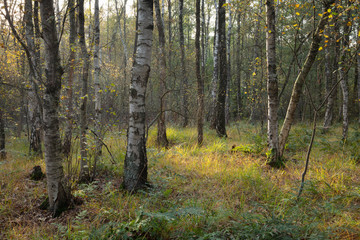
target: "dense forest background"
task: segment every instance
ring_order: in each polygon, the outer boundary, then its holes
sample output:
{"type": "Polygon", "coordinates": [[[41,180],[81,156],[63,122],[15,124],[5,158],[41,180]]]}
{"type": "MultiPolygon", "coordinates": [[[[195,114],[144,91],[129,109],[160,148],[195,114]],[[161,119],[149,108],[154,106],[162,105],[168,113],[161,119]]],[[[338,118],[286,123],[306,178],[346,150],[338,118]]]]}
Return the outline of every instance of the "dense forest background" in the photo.
{"type": "Polygon", "coordinates": [[[0,215],[0,226],[7,230],[0,237],[50,238],[54,235],[71,239],[176,239],[299,239],[324,238],[357,239],[359,235],[359,186],[360,136],[358,131],[360,120],[360,2],[356,0],[293,1],[271,0],[178,0],[111,0],[23,1],[2,0],[0,20],[0,146],[1,150],[0,215]],[[36,164],[46,170],[46,179],[39,168],[32,169],[36,164]],[[24,196],[25,203],[17,202],[20,196],[24,196]]]}

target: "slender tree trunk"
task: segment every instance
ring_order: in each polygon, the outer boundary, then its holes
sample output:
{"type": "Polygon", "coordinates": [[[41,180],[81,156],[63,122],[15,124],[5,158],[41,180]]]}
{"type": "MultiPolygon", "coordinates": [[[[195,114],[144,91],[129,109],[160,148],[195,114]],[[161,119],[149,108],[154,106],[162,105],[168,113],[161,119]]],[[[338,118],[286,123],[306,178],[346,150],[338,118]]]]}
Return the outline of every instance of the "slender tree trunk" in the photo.
{"type": "Polygon", "coordinates": [[[179,0],[179,26],[180,42],[181,60],[182,78],[183,76],[182,87],[182,104],[184,120],[183,121],[183,127],[187,126],[189,122],[188,111],[188,81],[186,69],[185,58],[184,33],[183,22],[183,18],[184,14],[183,12],[184,0],[179,0]]]}
{"type": "Polygon", "coordinates": [[[47,186],[49,199],[49,205],[54,217],[58,216],[70,203],[70,192],[66,185],[64,178],[61,154],[59,124],[59,108],[61,84],[61,78],[63,71],[60,63],[59,46],[57,35],[54,10],[53,0],[40,1],[40,7],[42,27],[42,34],[44,41],[44,47],[46,67],[46,77],[44,97],[43,108],[44,106],[44,134],[45,156],[47,182],[47,186]]]}
{"type": "Polygon", "coordinates": [[[147,182],[147,159],[146,148],[145,129],[146,117],[145,104],[146,88],[150,71],[153,30],[153,0],[138,0],[138,21],[137,42],[132,71],[132,76],[130,88],[129,103],[129,123],[127,145],[127,152],[125,157],[124,172],[124,181],[123,183],[126,190],[131,191],[135,191],[144,187],[147,182]]]}
{"type": "MultiPolygon", "coordinates": [[[[301,70],[297,77],[293,87],[291,98],[288,107],[284,123],[283,123],[281,131],[279,137],[279,146],[280,156],[282,156],[284,152],[285,146],[292,124],[294,120],[295,111],[299,102],[300,96],[301,96],[302,88],[305,82],[307,76],[316,58],[322,38],[322,33],[326,24],[328,20],[328,12],[325,12],[322,16],[316,29],[314,33],[311,45],[308,54],[301,70]]],[[[324,3],[326,9],[328,9],[330,5],[335,1],[331,0],[324,3]]]]}
{"type": "Polygon", "coordinates": [[[214,0],[216,12],[215,28],[214,33],[214,37],[213,58],[213,73],[211,85],[211,96],[210,117],[210,128],[212,129],[216,129],[216,125],[217,117],[216,112],[218,88],[219,68],[218,52],[219,46],[218,28],[219,10],[216,0],[214,0]]]}
{"type": "Polygon", "coordinates": [[[78,34],[79,38],[79,43],[81,50],[82,67],[83,67],[82,77],[81,82],[82,80],[82,86],[80,112],[80,153],[81,157],[80,166],[80,174],[79,178],[81,182],[86,182],[90,180],[88,160],[88,153],[87,149],[88,147],[86,134],[87,134],[88,123],[87,122],[87,110],[88,90],[89,68],[90,63],[89,54],[88,55],[85,39],[85,28],[84,5],[84,0],[78,0],[79,16],[78,14],[79,28],[78,34]]]}
{"type": "Polygon", "coordinates": [[[94,41],[95,45],[94,58],[94,79],[95,101],[95,121],[96,143],[96,148],[94,158],[94,162],[92,178],[95,178],[96,172],[96,166],[99,159],[101,155],[102,145],[101,141],[102,136],[101,131],[101,96],[100,73],[101,69],[100,64],[101,55],[100,48],[100,32],[99,9],[99,0],[95,0],[94,11],[94,41]]]}
{"type": "Polygon", "coordinates": [[[218,95],[216,107],[216,114],[217,118],[216,123],[216,129],[218,137],[227,137],[225,122],[225,105],[226,99],[227,77],[227,65],[226,36],[225,32],[226,26],[226,20],[225,22],[226,14],[225,8],[223,5],[225,4],[225,0],[219,0],[219,4],[218,25],[219,49],[218,48],[219,60],[219,82],[218,95]]]}
{"type": "MultiPolygon", "coordinates": [[[[360,50],[358,50],[357,57],[357,66],[356,66],[358,71],[357,80],[356,78],[357,84],[357,102],[359,110],[358,121],[359,125],[360,123],[360,50]]],[[[360,37],[358,33],[359,39],[360,37]]],[[[359,47],[359,44],[358,45],[359,47]]]]}
{"type": "MultiPolygon", "coordinates": [[[[325,64],[326,92],[326,96],[331,91],[333,83],[334,83],[334,75],[333,71],[334,71],[332,59],[335,57],[336,59],[336,56],[332,56],[332,46],[335,41],[332,37],[329,41],[331,41],[325,49],[325,64]]],[[[334,94],[331,94],[327,100],[324,122],[323,128],[329,128],[332,124],[333,116],[334,98],[334,94]]],[[[323,31],[325,31],[325,35],[330,36],[331,36],[330,33],[329,28],[327,28],[323,31]]]]}
{"type": "Polygon", "coordinates": [[[69,16],[69,32],[70,30],[69,38],[69,42],[70,50],[68,62],[69,69],[68,70],[68,75],[67,98],[67,111],[66,115],[67,121],[65,129],[65,133],[63,143],[63,150],[64,157],[68,158],[71,151],[72,134],[73,126],[73,85],[76,63],[76,41],[77,33],[76,31],[75,0],[68,0],[69,16]]]}
{"type": "MultiPolygon", "coordinates": [[[[349,113],[348,109],[349,105],[349,93],[348,78],[348,74],[346,70],[345,61],[347,60],[349,53],[348,55],[349,41],[349,36],[351,31],[351,27],[347,23],[350,22],[351,11],[349,10],[347,13],[347,17],[344,23],[343,28],[343,33],[344,35],[342,45],[342,50],[340,68],[340,79],[341,77],[340,85],[341,87],[343,100],[342,105],[343,124],[342,139],[346,140],[348,135],[349,121],[349,113]]],[[[350,5],[350,2],[348,2],[348,5],[350,5]]]]}
{"type": "Polygon", "coordinates": [[[236,83],[237,99],[236,97],[237,103],[237,107],[236,112],[237,116],[240,120],[241,117],[242,107],[241,85],[241,73],[242,69],[241,52],[240,53],[241,45],[241,14],[239,11],[237,18],[237,47],[236,56],[237,74],[236,83]]]}
{"type": "Polygon", "coordinates": [[[5,147],[6,143],[5,126],[5,123],[3,111],[3,107],[1,104],[0,109],[0,160],[2,160],[6,159],[6,151],[5,147]]]}
{"type": "Polygon", "coordinates": [[[266,0],[266,44],[267,66],[267,82],[268,104],[267,129],[268,133],[268,145],[270,153],[271,153],[268,160],[270,165],[277,165],[279,160],[279,153],[278,146],[279,148],[278,133],[278,108],[279,104],[278,97],[278,84],[276,66],[276,30],[275,11],[274,0],[266,0]]]}
{"type": "MultiPolygon", "coordinates": [[[[29,149],[31,154],[40,155],[42,154],[41,143],[41,115],[40,107],[38,103],[37,86],[35,82],[35,78],[34,74],[31,70],[29,76],[32,87],[32,90],[28,93],[29,99],[29,114],[31,127],[30,128],[30,138],[29,136],[30,144],[29,149]]],[[[24,16],[25,26],[25,31],[27,46],[29,50],[31,56],[31,60],[34,67],[39,72],[39,64],[36,60],[36,55],[35,36],[34,31],[32,1],[30,0],[25,0],[25,12],[24,16]]]]}
{"type": "Polygon", "coordinates": [[[196,73],[197,81],[198,103],[197,121],[198,141],[198,145],[201,146],[203,142],[203,126],[204,104],[204,84],[203,79],[201,75],[201,71],[200,67],[201,63],[200,36],[200,0],[196,0],[196,33],[195,38],[196,60],[196,73]]]}
{"type": "MultiPolygon", "coordinates": [[[[226,99],[226,113],[225,115],[226,119],[226,123],[228,123],[230,119],[230,91],[232,78],[231,69],[231,43],[232,19],[232,13],[231,8],[232,6],[230,4],[229,9],[229,19],[227,37],[227,80],[226,99]]],[[[228,3],[231,4],[231,0],[228,0],[228,3]]]]}
{"type": "Polygon", "coordinates": [[[157,122],[158,123],[157,142],[158,145],[164,147],[168,147],[168,142],[166,134],[166,120],[165,115],[166,105],[167,77],[167,71],[165,51],[165,44],[166,44],[165,40],[164,25],[160,10],[159,0],[154,0],[155,7],[156,13],[156,18],[157,26],[159,34],[159,46],[160,76],[160,92],[159,90],[160,106],[159,113],[160,115],[157,122]]]}

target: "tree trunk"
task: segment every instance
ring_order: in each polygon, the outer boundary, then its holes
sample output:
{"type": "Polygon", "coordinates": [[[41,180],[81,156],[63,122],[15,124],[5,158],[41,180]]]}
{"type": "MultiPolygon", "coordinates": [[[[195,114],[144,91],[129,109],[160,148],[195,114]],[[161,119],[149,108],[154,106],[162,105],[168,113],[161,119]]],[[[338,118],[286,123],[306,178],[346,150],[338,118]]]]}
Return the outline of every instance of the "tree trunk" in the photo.
{"type": "Polygon", "coordinates": [[[267,127],[268,147],[270,152],[270,156],[268,156],[269,164],[272,165],[278,165],[279,159],[279,152],[278,148],[279,144],[278,137],[278,108],[279,104],[278,97],[278,84],[276,66],[276,44],[275,11],[274,0],[266,0],[266,44],[267,66],[267,82],[268,104],[268,112],[267,121],[268,129],[267,127]]]}
{"type": "MultiPolygon", "coordinates": [[[[30,154],[34,154],[38,156],[42,154],[41,143],[41,114],[40,107],[38,101],[39,96],[37,94],[37,86],[35,82],[35,78],[34,74],[31,70],[29,74],[30,82],[32,86],[32,90],[28,93],[29,99],[29,107],[30,129],[30,134],[29,138],[30,142],[29,151],[30,149],[30,154]]],[[[36,61],[36,57],[35,36],[34,31],[32,1],[30,0],[25,0],[25,12],[24,16],[25,26],[25,31],[27,46],[31,56],[31,60],[34,67],[38,72],[39,70],[38,66],[40,63],[36,61]]]]}
{"type": "Polygon", "coordinates": [[[100,49],[100,32],[99,9],[99,0],[95,0],[94,11],[94,41],[95,45],[94,58],[94,80],[95,102],[95,125],[96,141],[93,170],[92,178],[95,178],[96,172],[96,167],[98,160],[101,155],[102,144],[100,140],[101,140],[102,136],[101,131],[101,96],[100,73],[101,70],[100,65],[101,54],[100,49]]]}
{"type": "Polygon", "coordinates": [[[69,23],[70,21],[69,28],[70,28],[69,41],[70,50],[68,62],[69,69],[68,70],[68,76],[67,97],[67,101],[66,105],[67,105],[66,119],[67,121],[65,129],[65,133],[63,143],[63,147],[62,151],[64,155],[64,157],[68,158],[71,151],[72,132],[73,128],[73,83],[76,64],[75,62],[76,54],[76,41],[77,33],[76,31],[75,0],[69,0],[68,4],[69,12],[69,23]]]}
{"type": "Polygon", "coordinates": [[[135,191],[144,187],[147,182],[147,161],[146,148],[145,129],[146,117],[145,104],[146,88],[150,71],[153,30],[153,0],[138,0],[138,21],[137,42],[132,71],[132,76],[130,88],[129,103],[129,122],[127,146],[127,152],[125,157],[124,172],[124,188],[129,191],[135,191]]]}
{"type": "Polygon", "coordinates": [[[236,61],[237,64],[236,92],[237,107],[236,112],[237,116],[240,120],[241,116],[242,106],[241,85],[241,73],[242,69],[241,68],[242,66],[241,55],[241,14],[239,11],[237,18],[237,42],[236,61]]]}
{"type": "Polygon", "coordinates": [[[5,126],[4,116],[3,111],[3,107],[1,104],[0,109],[0,160],[2,160],[6,159],[6,151],[5,147],[6,143],[5,126]]]}
{"type": "MultiPolygon", "coordinates": [[[[358,73],[356,81],[357,81],[357,102],[359,110],[358,117],[358,122],[360,125],[360,50],[358,50],[357,55],[357,66],[356,66],[358,70],[358,73]]],[[[360,34],[358,34],[358,35],[360,39],[360,34]]],[[[359,47],[359,44],[358,45],[359,47]]]]}
{"type": "Polygon", "coordinates": [[[201,75],[201,71],[200,67],[201,63],[200,40],[200,0],[196,0],[196,33],[195,38],[196,60],[196,73],[197,81],[198,103],[197,121],[198,141],[198,145],[201,146],[203,142],[203,126],[204,104],[204,83],[201,75]]]}
{"type": "Polygon", "coordinates": [[[160,106],[159,113],[160,115],[157,122],[158,123],[157,142],[158,145],[164,147],[168,147],[168,142],[166,134],[166,122],[165,115],[166,105],[167,77],[166,57],[165,54],[165,40],[164,25],[160,9],[159,0],[154,0],[156,13],[156,18],[157,26],[159,34],[159,50],[160,72],[160,92],[159,90],[160,106]]]}
{"type": "Polygon", "coordinates": [[[82,86],[80,112],[80,153],[81,157],[80,164],[80,174],[79,178],[81,182],[87,182],[90,180],[88,160],[88,153],[87,149],[88,147],[86,134],[87,134],[88,123],[87,122],[87,110],[88,90],[89,68],[90,63],[85,40],[85,29],[84,24],[85,26],[84,7],[84,0],[78,0],[78,4],[79,12],[78,14],[79,28],[78,34],[79,38],[79,43],[81,50],[82,65],[83,69],[82,76],[82,86]]]}
{"type": "MultiPolygon", "coordinates": [[[[325,47],[325,73],[326,83],[325,81],[326,87],[326,95],[328,95],[332,88],[332,86],[334,82],[334,75],[333,71],[336,70],[332,67],[334,67],[332,59],[337,57],[336,55],[332,57],[332,51],[333,43],[335,43],[335,40],[332,36],[330,40],[329,38],[329,43],[327,47],[325,47]]],[[[332,124],[333,117],[334,97],[334,93],[332,93],[327,100],[325,115],[323,127],[325,128],[329,128],[332,124]]],[[[326,36],[331,36],[330,32],[329,27],[324,30],[326,36]]]]}
{"type": "MultiPolygon", "coordinates": [[[[231,9],[232,7],[230,4],[229,9],[229,19],[227,37],[227,80],[226,99],[226,113],[225,115],[226,119],[226,123],[228,123],[230,119],[230,92],[232,76],[231,73],[231,41],[232,21],[232,13],[231,9]]],[[[228,0],[228,3],[231,4],[231,0],[228,0]]]]}
{"type": "Polygon", "coordinates": [[[53,0],[40,1],[40,7],[42,27],[42,34],[44,41],[44,47],[46,66],[46,77],[44,97],[44,134],[45,156],[47,182],[47,186],[49,199],[49,205],[54,217],[58,216],[63,210],[69,206],[70,202],[70,192],[65,183],[64,178],[61,154],[59,124],[59,108],[61,84],[61,78],[63,71],[60,63],[59,46],[57,35],[55,19],[53,0]]]}
{"type": "MultiPolygon", "coordinates": [[[[340,77],[341,79],[340,84],[342,91],[342,95],[343,99],[342,106],[343,124],[342,139],[346,141],[348,134],[349,121],[348,117],[349,113],[348,109],[349,105],[349,93],[348,78],[348,74],[346,70],[345,62],[347,59],[349,55],[347,49],[348,51],[349,45],[349,36],[351,31],[351,27],[348,24],[350,21],[351,12],[350,9],[347,13],[347,17],[344,23],[343,28],[343,34],[342,51],[340,64],[340,77]]],[[[349,6],[350,2],[348,2],[349,6]]]]}
{"type": "MultiPolygon", "coordinates": [[[[300,98],[303,85],[310,70],[316,58],[322,38],[322,33],[325,26],[328,20],[328,12],[325,12],[322,16],[316,29],[314,33],[311,45],[308,54],[301,70],[297,77],[293,87],[292,93],[288,107],[284,123],[283,123],[281,131],[279,137],[279,153],[281,157],[284,152],[285,146],[292,124],[293,124],[295,112],[300,98]]],[[[325,8],[328,9],[330,5],[334,0],[331,0],[325,3],[325,8]]]]}
{"type": "Polygon", "coordinates": [[[216,114],[217,118],[216,123],[216,129],[218,137],[227,137],[225,122],[225,105],[226,99],[227,77],[227,67],[226,35],[225,36],[226,22],[225,23],[226,13],[224,5],[225,4],[225,0],[219,0],[219,4],[218,25],[219,49],[218,48],[219,58],[219,82],[218,95],[216,107],[216,114]]]}
{"type": "Polygon", "coordinates": [[[216,0],[214,0],[216,12],[215,28],[214,33],[214,37],[213,58],[213,73],[211,85],[211,96],[210,117],[210,128],[212,129],[216,129],[216,125],[217,117],[216,113],[217,99],[218,90],[219,66],[218,53],[219,45],[218,28],[219,8],[218,8],[216,0]]]}
{"type": "Polygon", "coordinates": [[[181,61],[181,67],[183,80],[182,83],[182,99],[183,117],[184,115],[183,123],[183,127],[187,126],[189,122],[188,111],[188,81],[186,69],[185,58],[184,34],[183,21],[183,10],[184,0],[180,0],[179,3],[179,27],[180,41],[181,61]]]}

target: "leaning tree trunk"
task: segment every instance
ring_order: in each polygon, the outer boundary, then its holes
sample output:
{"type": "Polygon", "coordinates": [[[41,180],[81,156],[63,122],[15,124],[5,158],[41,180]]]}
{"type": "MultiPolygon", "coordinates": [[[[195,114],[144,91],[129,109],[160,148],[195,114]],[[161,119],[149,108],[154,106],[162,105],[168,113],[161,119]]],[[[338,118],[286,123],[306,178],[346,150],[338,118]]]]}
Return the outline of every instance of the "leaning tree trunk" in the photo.
{"type": "Polygon", "coordinates": [[[127,150],[125,158],[124,171],[124,179],[123,184],[125,189],[129,191],[135,191],[144,187],[147,182],[147,161],[146,146],[145,129],[146,117],[145,104],[146,88],[150,72],[151,56],[153,32],[153,0],[138,0],[138,26],[136,47],[132,71],[132,76],[130,88],[129,103],[129,121],[127,145],[127,150]]]}
{"type": "Polygon", "coordinates": [[[159,117],[157,123],[158,123],[157,142],[158,145],[164,147],[168,147],[168,142],[166,134],[166,122],[165,115],[166,105],[167,77],[167,71],[165,51],[165,40],[164,25],[160,9],[159,0],[154,0],[156,13],[156,18],[157,26],[159,34],[159,50],[160,72],[160,89],[159,94],[160,102],[159,117]]]}
{"type": "MultiPolygon", "coordinates": [[[[29,149],[31,154],[40,155],[42,154],[41,143],[41,113],[40,106],[38,101],[39,95],[38,97],[37,86],[35,82],[35,76],[33,71],[30,71],[29,76],[32,89],[28,94],[29,98],[29,104],[28,111],[29,109],[30,134],[29,138],[30,144],[29,149]]],[[[25,33],[27,46],[30,54],[32,63],[35,69],[35,71],[39,71],[39,64],[36,60],[36,52],[35,39],[33,19],[32,0],[25,0],[25,11],[24,15],[25,27],[25,33]]]]}
{"type": "Polygon", "coordinates": [[[59,45],[57,36],[53,0],[40,1],[40,7],[42,27],[42,34],[44,42],[44,47],[46,67],[46,76],[44,98],[43,106],[44,110],[44,134],[45,156],[47,183],[50,210],[53,212],[53,216],[58,216],[70,203],[70,194],[65,183],[61,156],[59,124],[59,108],[61,84],[61,78],[63,71],[60,61],[59,50],[59,45]]]}
{"type": "Polygon", "coordinates": [[[69,29],[70,33],[69,34],[69,42],[70,50],[68,62],[68,75],[67,98],[67,108],[65,133],[63,143],[63,147],[62,152],[63,150],[64,157],[68,158],[71,151],[72,132],[73,128],[73,83],[76,65],[75,61],[76,53],[76,39],[77,35],[76,30],[75,0],[69,0],[68,4],[69,12],[69,23],[70,21],[69,29]]]}
{"type": "Polygon", "coordinates": [[[216,0],[214,0],[216,12],[215,26],[214,35],[213,59],[213,73],[211,85],[211,95],[210,116],[210,128],[212,129],[216,129],[216,125],[217,117],[216,112],[217,98],[218,88],[219,68],[218,51],[219,47],[218,26],[218,22],[219,8],[218,8],[216,0]]]}
{"type": "Polygon", "coordinates": [[[83,70],[82,75],[82,87],[80,113],[80,153],[81,157],[80,164],[80,174],[79,178],[81,182],[86,182],[90,180],[89,172],[88,157],[88,153],[87,149],[88,147],[86,134],[87,134],[88,123],[87,122],[87,111],[88,89],[89,67],[90,63],[85,40],[85,29],[84,24],[85,26],[84,7],[84,0],[78,0],[78,8],[79,8],[78,12],[79,30],[78,34],[79,38],[79,43],[81,50],[81,54],[83,70]]]}
{"type": "MultiPolygon", "coordinates": [[[[314,33],[313,38],[308,54],[300,72],[297,77],[293,87],[292,93],[288,107],[284,123],[283,123],[281,131],[279,137],[279,153],[281,157],[284,152],[286,142],[289,135],[290,130],[293,123],[296,109],[302,92],[302,88],[305,82],[307,76],[316,58],[322,38],[322,33],[326,24],[328,21],[328,17],[329,13],[326,11],[322,16],[314,33]]],[[[330,0],[325,3],[325,8],[328,9],[331,4],[335,0],[330,0]]]]}
{"type": "Polygon", "coordinates": [[[197,82],[198,102],[197,121],[198,141],[198,145],[201,146],[203,142],[203,126],[204,104],[204,83],[203,79],[201,75],[200,62],[201,62],[200,41],[200,0],[196,0],[196,33],[195,38],[196,60],[196,72],[197,82]]]}
{"type": "Polygon", "coordinates": [[[219,47],[218,51],[219,57],[219,82],[218,95],[216,107],[216,132],[219,137],[227,137],[226,129],[225,112],[226,93],[227,83],[227,73],[226,38],[225,31],[226,27],[225,16],[226,18],[226,13],[224,5],[226,0],[219,0],[218,26],[219,47]]]}
{"type": "Polygon", "coordinates": [[[185,58],[185,48],[184,38],[183,17],[183,10],[184,0],[180,0],[179,3],[179,25],[180,43],[181,61],[182,79],[183,77],[182,86],[182,104],[184,120],[183,121],[183,127],[187,126],[189,122],[188,111],[188,81],[186,69],[185,58]]]}
{"type": "Polygon", "coordinates": [[[279,104],[278,95],[278,84],[276,66],[276,44],[275,11],[274,0],[266,0],[266,44],[267,66],[267,83],[268,105],[268,114],[267,121],[268,127],[267,132],[268,142],[268,146],[271,154],[268,156],[269,164],[274,166],[278,165],[279,159],[279,155],[278,126],[278,108],[279,104]]]}

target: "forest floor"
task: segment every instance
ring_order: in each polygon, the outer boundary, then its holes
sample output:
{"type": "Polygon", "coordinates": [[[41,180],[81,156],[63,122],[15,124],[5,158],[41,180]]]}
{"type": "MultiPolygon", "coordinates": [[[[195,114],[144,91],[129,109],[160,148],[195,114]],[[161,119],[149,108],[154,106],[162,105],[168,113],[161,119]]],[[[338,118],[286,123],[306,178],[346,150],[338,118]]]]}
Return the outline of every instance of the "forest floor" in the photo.
{"type": "MultiPolygon", "coordinates": [[[[315,139],[304,191],[299,200],[297,196],[309,141],[311,137],[311,124],[296,125],[293,129],[287,147],[285,169],[271,169],[266,163],[266,134],[261,133],[260,127],[241,122],[231,125],[228,129],[228,139],[218,139],[213,131],[205,130],[205,144],[200,148],[196,147],[196,128],[186,128],[168,127],[168,137],[171,143],[170,150],[160,149],[155,146],[156,129],[149,132],[148,149],[149,181],[153,187],[134,194],[129,194],[121,189],[123,162],[125,151],[125,132],[113,132],[107,135],[105,141],[113,155],[116,163],[112,163],[108,153],[104,148],[102,160],[98,165],[99,174],[91,184],[76,184],[74,170],[77,164],[66,162],[65,169],[73,186],[73,194],[80,203],[57,218],[53,219],[47,211],[40,210],[39,206],[46,196],[46,179],[35,181],[29,180],[29,172],[35,165],[39,165],[44,169],[45,165],[42,159],[30,158],[27,154],[27,139],[11,137],[7,145],[8,156],[6,161],[0,162],[0,239],[360,239],[360,146],[360,131],[354,126],[350,127],[349,138],[345,143],[341,141],[341,126],[334,127],[325,133],[319,130],[315,139]],[[235,151],[230,150],[235,145],[235,151]]],[[[78,155],[73,153],[73,159],[78,159],[78,155]]],[[[76,149],[79,143],[74,143],[76,149]]]]}

